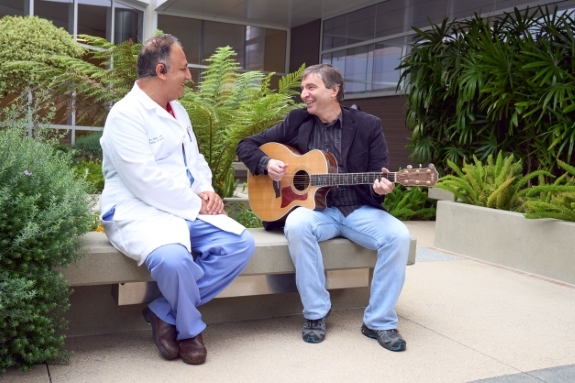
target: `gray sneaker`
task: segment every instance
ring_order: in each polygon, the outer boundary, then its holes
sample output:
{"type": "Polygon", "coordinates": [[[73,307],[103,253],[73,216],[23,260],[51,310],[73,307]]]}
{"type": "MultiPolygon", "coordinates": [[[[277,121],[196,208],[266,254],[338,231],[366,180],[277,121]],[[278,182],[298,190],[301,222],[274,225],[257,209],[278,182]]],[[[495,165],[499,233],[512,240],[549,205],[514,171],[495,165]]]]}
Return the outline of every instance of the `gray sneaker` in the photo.
{"type": "Polygon", "coordinates": [[[366,336],[373,339],[376,339],[381,346],[391,351],[397,352],[406,350],[406,342],[398,331],[397,329],[387,330],[375,330],[369,329],[364,323],[361,328],[361,332],[366,336]]]}
{"type": "Polygon", "coordinates": [[[323,318],[315,320],[311,320],[307,319],[303,326],[302,331],[302,338],[304,342],[311,343],[318,343],[322,342],[325,338],[326,330],[326,320],[331,312],[331,308],[323,318]]]}

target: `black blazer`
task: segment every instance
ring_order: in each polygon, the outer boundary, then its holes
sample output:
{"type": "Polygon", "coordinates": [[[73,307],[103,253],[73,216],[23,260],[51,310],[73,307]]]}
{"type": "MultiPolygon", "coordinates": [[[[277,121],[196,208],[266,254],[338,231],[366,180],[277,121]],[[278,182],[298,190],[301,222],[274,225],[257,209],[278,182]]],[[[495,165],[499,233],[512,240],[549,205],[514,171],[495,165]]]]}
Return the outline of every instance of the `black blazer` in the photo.
{"type": "MultiPolygon", "coordinates": [[[[382,167],[388,167],[388,149],[379,118],[360,111],[342,106],[342,157],[346,170],[351,173],[370,172],[381,172],[382,167]]],[[[258,167],[260,159],[265,155],[258,147],[269,142],[276,142],[292,146],[302,153],[308,152],[308,146],[312,130],[315,124],[315,116],[308,113],[306,108],[293,110],[289,113],[285,120],[270,128],[253,136],[241,140],[236,150],[238,157],[254,175],[260,174],[258,167]]],[[[355,187],[365,204],[381,209],[384,196],[380,196],[375,193],[371,185],[356,185],[355,187]]]]}

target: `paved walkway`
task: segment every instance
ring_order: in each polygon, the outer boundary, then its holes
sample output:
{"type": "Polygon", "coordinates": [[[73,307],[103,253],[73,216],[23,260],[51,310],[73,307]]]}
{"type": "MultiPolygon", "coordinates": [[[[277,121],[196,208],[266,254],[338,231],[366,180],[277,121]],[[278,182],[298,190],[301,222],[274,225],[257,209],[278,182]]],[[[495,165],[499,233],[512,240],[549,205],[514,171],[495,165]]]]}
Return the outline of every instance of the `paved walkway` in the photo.
{"type": "Polygon", "coordinates": [[[74,351],[70,365],[40,365],[29,374],[11,370],[0,377],[2,383],[23,382],[27,383],[200,382],[387,382],[459,383],[470,382],[499,383],[575,383],[575,287],[539,278],[458,255],[445,253],[433,248],[433,222],[409,222],[410,231],[418,240],[417,263],[408,267],[405,286],[397,306],[400,318],[399,329],[407,341],[407,352],[393,353],[380,347],[376,342],[361,335],[362,309],[339,310],[335,306],[327,323],[328,329],[326,340],[320,344],[305,344],[300,337],[301,315],[250,321],[213,324],[205,331],[204,338],[208,351],[208,360],[203,366],[189,366],[179,360],[166,361],[161,358],[151,340],[151,330],[111,335],[72,338],[67,340],[67,348],[74,351]]]}

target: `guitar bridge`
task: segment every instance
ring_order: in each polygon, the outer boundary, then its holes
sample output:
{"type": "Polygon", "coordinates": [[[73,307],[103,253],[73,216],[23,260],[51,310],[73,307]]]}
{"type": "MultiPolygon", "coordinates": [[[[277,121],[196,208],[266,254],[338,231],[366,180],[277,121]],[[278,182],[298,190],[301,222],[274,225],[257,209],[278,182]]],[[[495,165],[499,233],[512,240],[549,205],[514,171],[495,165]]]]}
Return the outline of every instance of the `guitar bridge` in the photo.
{"type": "Polygon", "coordinates": [[[281,194],[280,188],[280,184],[279,181],[272,181],[272,183],[276,198],[279,198],[281,194]]]}

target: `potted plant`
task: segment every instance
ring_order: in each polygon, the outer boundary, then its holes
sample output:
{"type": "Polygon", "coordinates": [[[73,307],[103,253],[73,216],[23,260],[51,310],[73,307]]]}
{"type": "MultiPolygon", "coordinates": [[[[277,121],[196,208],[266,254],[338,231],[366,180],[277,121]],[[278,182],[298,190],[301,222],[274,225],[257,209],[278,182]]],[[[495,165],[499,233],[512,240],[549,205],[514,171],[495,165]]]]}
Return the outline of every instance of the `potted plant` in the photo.
{"type": "Polygon", "coordinates": [[[499,264],[573,284],[575,280],[575,251],[575,212],[575,168],[559,161],[559,166],[568,172],[551,184],[544,184],[544,176],[553,177],[547,171],[539,171],[523,176],[521,172],[522,164],[511,155],[504,159],[500,152],[496,160],[489,156],[485,165],[475,158],[475,164],[465,164],[462,169],[449,162],[455,174],[441,177],[436,187],[450,191],[459,202],[444,200],[438,201],[436,221],[435,244],[437,248],[499,264]],[[540,185],[527,188],[528,180],[539,178],[540,185]]]}

